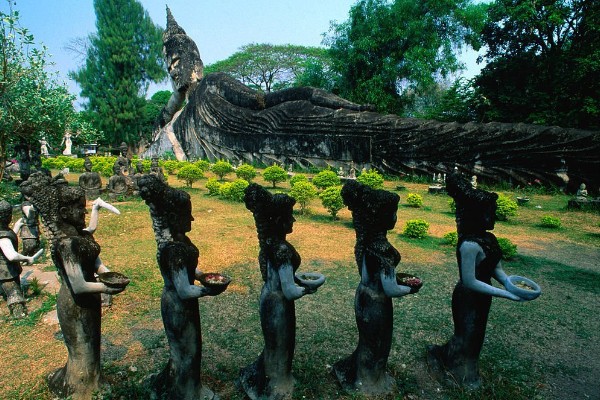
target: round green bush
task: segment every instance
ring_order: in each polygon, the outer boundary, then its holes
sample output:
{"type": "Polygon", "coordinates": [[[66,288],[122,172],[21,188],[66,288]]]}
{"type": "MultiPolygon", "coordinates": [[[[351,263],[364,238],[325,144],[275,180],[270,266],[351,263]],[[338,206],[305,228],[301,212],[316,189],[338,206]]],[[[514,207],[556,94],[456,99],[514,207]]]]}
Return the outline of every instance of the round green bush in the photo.
{"type": "Polygon", "coordinates": [[[344,207],[343,199],[341,195],[341,186],[330,186],[321,192],[319,196],[321,200],[322,204],[328,211],[331,215],[333,219],[337,219],[337,212],[344,207]]]}
{"type": "Polygon", "coordinates": [[[292,187],[298,182],[302,181],[304,182],[308,182],[308,178],[307,177],[305,174],[298,173],[293,176],[292,177],[290,180],[290,184],[292,187]]]}
{"type": "Polygon", "coordinates": [[[340,177],[333,171],[328,169],[320,172],[312,178],[312,182],[317,188],[322,189],[328,188],[328,187],[340,185],[341,182],[340,177]]]}
{"type": "Polygon", "coordinates": [[[185,182],[186,186],[191,188],[193,185],[193,183],[203,178],[204,177],[203,173],[200,168],[195,165],[196,164],[187,163],[181,167],[177,173],[177,179],[181,181],[185,182]]]}
{"type": "Polygon", "coordinates": [[[205,186],[208,191],[208,194],[212,196],[217,195],[219,194],[220,190],[221,183],[215,178],[209,178],[207,181],[205,186]]]}
{"type": "Polygon", "coordinates": [[[417,208],[422,207],[423,203],[423,199],[421,195],[414,193],[409,193],[406,198],[406,201],[408,206],[417,208]]]}
{"type": "Polygon", "coordinates": [[[309,201],[317,196],[317,189],[312,183],[308,182],[300,181],[295,184],[290,190],[289,195],[295,199],[299,203],[301,208],[300,212],[303,213],[309,201]]]}
{"type": "Polygon", "coordinates": [[[357,179],[358,182],[371,187],[374,189],[383,189],[384,177],[375,170],[370,170],[362,173],[357,179]]]}
{"type": "Polygon", "coordinates": [[[429,223],[421,219],[407,220],[403,234],[410,238],[421,239],[426,237],[428,232],[429,227],[429,223]]]}
{"type": "Polygon", "coordinates": [[[180,166],[180,162],[176,160],[166,160],[162,162],[162,167],[166,173],[167,172],[170,176],[171,175],[175,174],[175,172],[180,166]]]}
{"type": "Polygon", "coordinates": [[[204,173],[210,170],[210,163],[206,160],[197,160],[194,164],[204,173]]]}
{"type": "Polygon", "coordinates": [[[497,239],[502,253],[502,259],[507,260],[508,260],[514,257],[517,253],[517,246],[509,240],[510,239],[498,237],[497,239]]]}
{"type": "Polygon", "coordinates": [[[456,246],[458,242],[458,235],[456,231],[452,232],[449,232],[443,235],[444,243],[452,246],[456,246]]]}
{"type": "Polygon", "coordinates": [[[237,168],[235,172],[237,177],[244,180],[248,182],[252,182],[253,179],[257,176],[257,172],[255,168],[251,165],[247,164],[242,164],[237,168]]]}
{"type": "Polygon", "coordinates": [[[287,180],[287,173],[284,169],[277,165],[273,165],[266,168],[263,172],[263,178],[267,181],[272,183],[273,187],[276,187],[276,183],[283,182],[287,180]]]}
{"type": "Polygon", "coordinates": [[[227,161],[223,160],[219,160],[213,164],[211,168],[212,172],[216,174],[219,178],[221,181],[228,174],[234,171],[233,166],[227,161]]]}
{"type": "Polygon", "coordinates": [[[238,179],[233,182],[225,182],[220,185],[219,194],[222,197],[226,199],[238,202],[242,202],[244,198],[244,192],[249,184],[246,180],[242,179],[238,179]]]}
{"type": "Polygon", "coordinates": [[[561,227],[561,222],[559,218],[548,215],[544,215],[541,219],[541,226],[546,228],[557,229],[561,227]]]}
{"type": "Polygon", "coordinates": [[[498,194],[496,215],[496,219],[502,221],[507,221],[509,216],[515,216],[517,213],[518,206],[516,202],[506,195],[501,193],[498,194]]]}

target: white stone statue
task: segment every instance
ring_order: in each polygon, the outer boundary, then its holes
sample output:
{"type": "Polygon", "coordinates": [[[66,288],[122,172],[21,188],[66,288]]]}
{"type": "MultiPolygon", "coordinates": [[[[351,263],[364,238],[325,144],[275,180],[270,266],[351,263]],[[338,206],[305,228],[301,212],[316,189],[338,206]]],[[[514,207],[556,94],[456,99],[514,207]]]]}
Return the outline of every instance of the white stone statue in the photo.
{"type": "Polygon", "coordinates": [[[71,148],[72,146],[71,133],[67,131],[65,134],[61,143],[61,147],[64,143],[65,147],[65,149],[64,149],[62,154],[68,156],[72,155],[71,148]]]}

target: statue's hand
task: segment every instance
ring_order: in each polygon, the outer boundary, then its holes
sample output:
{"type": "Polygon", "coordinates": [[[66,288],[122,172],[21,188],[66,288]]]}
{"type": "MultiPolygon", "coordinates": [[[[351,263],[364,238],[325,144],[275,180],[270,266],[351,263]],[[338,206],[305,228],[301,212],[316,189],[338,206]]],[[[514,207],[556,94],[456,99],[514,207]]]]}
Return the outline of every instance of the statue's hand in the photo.
{"type": "Polygon", "coordinates": [[[102,292],[109,294],[117,294],[125,290],[125,287],[110,287],[105,285],[105,290],[102,292]]]}

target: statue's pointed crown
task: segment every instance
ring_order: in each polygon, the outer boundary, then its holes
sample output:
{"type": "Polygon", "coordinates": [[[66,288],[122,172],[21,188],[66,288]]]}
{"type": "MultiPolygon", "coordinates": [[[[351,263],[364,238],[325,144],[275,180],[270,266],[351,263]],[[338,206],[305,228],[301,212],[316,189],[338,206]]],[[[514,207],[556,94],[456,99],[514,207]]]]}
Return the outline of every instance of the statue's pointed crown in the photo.
{"type": "Polygon", "coordinates": [[[168,6],[166,7],[167,17],[167,26],[163,36],[163,38],[166,38],[175,35],[186,35],[186,33],[184,29],[180,27],[174,18],[168,6]]]}

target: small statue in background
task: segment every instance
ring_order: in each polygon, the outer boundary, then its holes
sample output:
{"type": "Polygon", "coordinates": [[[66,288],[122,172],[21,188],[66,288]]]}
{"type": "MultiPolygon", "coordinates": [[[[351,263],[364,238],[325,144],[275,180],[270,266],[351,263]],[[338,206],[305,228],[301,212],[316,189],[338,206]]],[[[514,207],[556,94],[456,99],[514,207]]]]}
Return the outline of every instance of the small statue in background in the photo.
{"type": "Polygon", "coordinates": [[[107,185],[107,189],[109,192],[109,196],[111,200],[115,200],[119,196],[124,196],[129,194],[129,189],[130,185],[126,177],[122,173],[122,168],[116,161],[113,167],[113,176],[111,176],[107,185]]]}
{"type": "Polygon", "coordinates": [[[477,176],[475,175],[473,175],[471,181],[471,185],[473,189],[476,189],[478,184],[477,180],[477,176]]]}
{"type": "Polygon", "coordinates": [[[200,278],[201,272],[197,269],[199,253],[197,248],[185,234],[191,230],[191,224],[193,220],[190,196],[184,191],[172,188],[155,175],[143,175],[138,182],[140,194],[148,206],[152,220],[157,246],[157,259],[164,282],[161,298],[161,312],[170,352],[169,362],[165,368],[153,381],[153,391],[158,397],[171,400],[188,399],[210,400],[216,398],[213,392],[201,383],[202,340],[198,298],[209,295],[219,295],[222,290],[194,285],[195,278],[200,278]]]}
{"type": "Polygon", "coordinates": [[[32,256],[39,251],[40,247],[39,218],[38,212],[30,201],[24,200],[21,205],[22,217],[16,221],[13,229],[20,237],[22,241],[22,254],[28,256],[32,256]]]}
{"type": "Polygon", "coordinates": [[[576,199],[581,201],[585,201],[588,200],[588,192],[585,183],[581,183],[580,187],[579,188],[576,193],[576,199]]]}
{"type": "Polygon", "coordinates": [[[164,173],[162,169],[159,164],[159,159],[156,157],[152,157],[151,160],[150,170],[150,174],[157,175],[160,180],[164,182],[166,181],[164,173]]]}
{"type": "Polygon", "coordinates": [[[393,378],[387,373],[387,362],[391,348],[393,329],[393,307],[392,298],[399,297],[415,292],[419,289],[397,283],[396,267],[400,261],[400,254],[387,239],[387,232],[396,225],[399,195],[383,190],[376,190],[351,179],[344,184],[341,194],[345,204],[351,210],[356,237],[354,252],[360,278],[360,282],[356,290],[355,299],[355,315],[359,336],[357,348],[350,356],[335,363],[333,369],[341,387],[350,393],[358,392],[368,396],[388,394],[394,390],[395,384],[393,378]]]}
{"type": "Polygon", "coordinates": [[[300,256],[291,244],[286,241],[286,235],[292,232],[294,220],[292,213],[295,200],[284,194],[272,194],[257,184],[251,184],[246,188],[244,200],[247,208],[253,213],[258,234],[260,250],[258,259],[261,273],[264,282],[260,297],[260,313],[261,325],[265,343],[264,349],[256,361],[240,371],[240,383],[247,396],[251,399],[290,399],[293,391],[294,381],[291,371],[295,345],[296,323],[294,301],[304,295],[314,293],[325,278],[320,273],[313,287],[304,286],[295,274],[301,263],[300,256]],[[295,281],[302,285],[297,287],[295,281]]]}
{"type": "Polygon", "coordinates": [[[53,179],[37,171],[20,186],[21,191],[39,212],[47,229],[51,245],[51,255],[62,282],[57,298],[57,313],[61,329],[68,352],[67,364],[49,375],[48,384],[53,393],[62,397],[72,396],[74,400],[90,399],[99,389],[101,369],[100,361],[101,339],[101,293],[115,294],[122,292],[129,281],[125,280],[110,285],[97,281],[96,274],[102,275],[109,271],[100,258],[100,247],[90,232],[86,231],[85,210],[86,202],[83,188],[69,186],[60,175],[53,179]]]}
{"type": "Polygon", "coordinates": [[[79,178],[79,186],[85,191],[85,195],[88,200],[97,198],[100,194],[102,189],[102,181],[99,173],[92,171],[92,163],[89,157],[85,156],[84,165],[85,171],[79,178]]]}
{"type": "MultiPolygon", "coordinates": [[[[7,302],[11,315],[15,319],[19,319],[24,318],[27,314],[26,302],[21,288],[20,275],[22,271],[21,262],[25,262],[30,265],[34,263],[37,257],[41,256],[42,250],[31,256],[24,255],[17,252],[18,246],[18,240],[15,231],[10,229],[9,225],[12,219],[12,206],[6,201],[1,199],[0,204],[0,286],[7,302]]],[[[20,229],[16,223],[14,230],[20,229]]]]}
{"type": "Polygon", "coordinates": [[[61,147],[64,143],[65,147],[65,148],[62,153],[63,155],[70,156],[72,155],[72,141],[71,137],[72,137],[71,133],[67,131],[65,133],[61,142],[61,147]]]}

